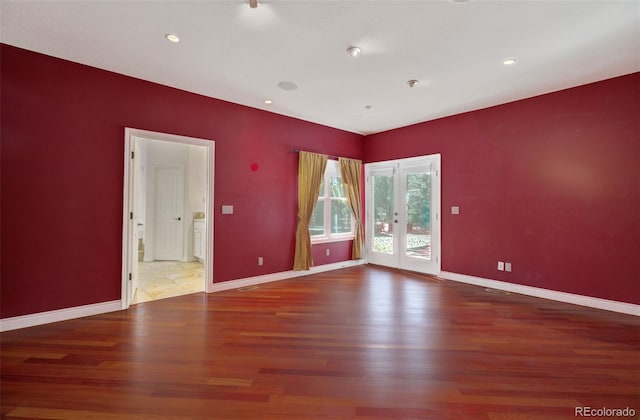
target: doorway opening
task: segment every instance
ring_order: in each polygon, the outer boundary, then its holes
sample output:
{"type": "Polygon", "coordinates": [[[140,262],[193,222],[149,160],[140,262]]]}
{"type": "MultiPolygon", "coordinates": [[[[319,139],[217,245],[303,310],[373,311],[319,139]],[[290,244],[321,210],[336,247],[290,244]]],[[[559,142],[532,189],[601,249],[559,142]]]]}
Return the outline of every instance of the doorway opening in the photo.
{"type": "Polygon", "coordinates": [[[367,185],[366,191],[367,233],[367,260],[371,263],[431,274],[439,274],[440,267],[440,154],[374,163],[365,165],[365,173],[367,185]]]}
{"type": "Polygon", "coordinates": [[[125,128],[125,170],[123,220],[123,249],[122,306],[124,310],[132,304],[179,295],[212,290],[213,278],[213,204],[214,142],[210,140],[125,128]]]}

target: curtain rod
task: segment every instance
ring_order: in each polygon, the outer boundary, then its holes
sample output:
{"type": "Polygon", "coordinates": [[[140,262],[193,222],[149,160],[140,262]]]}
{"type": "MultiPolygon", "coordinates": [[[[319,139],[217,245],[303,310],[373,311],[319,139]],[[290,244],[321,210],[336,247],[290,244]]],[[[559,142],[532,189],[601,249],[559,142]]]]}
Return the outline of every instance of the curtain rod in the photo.
{"type": "MultiPolygon", "coordinates": [[[[339,160],[340,157],[339,156],[327,155],[327,158],[331,160],[339,160]]],[[[291,149],[291,152],[296,153],[298,153],[302,151],[298,149],[297,149],[291,149]]],[[[319,154],[321,153],[313,152],[309,152],[311,153],[315,153],[319,154]]],[[[354,158],[350,158],[348,159],[352,159],[354,158]]]]}

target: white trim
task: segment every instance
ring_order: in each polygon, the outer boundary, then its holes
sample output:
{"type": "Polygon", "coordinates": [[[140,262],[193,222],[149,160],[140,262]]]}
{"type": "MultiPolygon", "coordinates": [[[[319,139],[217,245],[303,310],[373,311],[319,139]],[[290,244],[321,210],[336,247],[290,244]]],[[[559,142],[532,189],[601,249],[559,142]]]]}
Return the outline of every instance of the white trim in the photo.
{"type": "Polygon", "coordinates": [[[450,272],[442,271],[439,276],[445,279],[500,290],[562,302],[572,304],[605,310],[638,316],[640,316],[640,305],[575,294],[535,287],[472,276],[450,272]]]}
{"type": "Polygon", "coordinates": [[[0,332],[12,330],[34,326],[78,318],[112,312],[121,310],[121,300],[111,301],[74,307],[50,311],[1,319],[0,322],[0,332]]]}
{"type": "Polygon", "coordinates": [[[311,237],[311,243],[312,245],[321,244],[350,241],[354,239],[354,234],[352,233],[346,236],[342,236],[334,235],[330,237],[323,236],[321,237],[316,237],[319,239],[313,239],[313,237],[311,237]]]}
{"type": "Polygon", "coordinates": [[[366,260],[363,259],[359,260],[351,260],[329,264],[311,267],[309,271],[295,271],[293,270],[257,276],[234,280],[226,281],[218,283],[214,283],[211,292],[216,292],[250,286],[265,283],[303,276],[350,267],[366,264],[366,260]]]}
{"type": "MultiPolygon", "coordinates": [[[[328,243],[343,241],[353,240],[355,236],[355,218],[352,211],[350,211],[350,221],[351,227],[350,232],[338,233],[335,234],[331,233],[331,220],[332,214],[331,197],[330,178],[339,178],[342,182],[342,174],[337,160],[328,160],[323,177],[324,187],[324,196],[322,197],[324,210],[323,212],[324,218],[323,222],[324,232],[320,235],[310,235],[311,245],[317,244],[328,243]]],[[[346,196],[339,199],[343,199],[348,205],[348,200],[346,196]]]]}
{"type": "Polygon", "coordinates": [[[370,168],[377,169],[381,167],[384,168],[391,164],[404,164],[408,165],[419,164],[423,163],[424,158],[431,157],[441,157],[441,153],[435,153],[437,154],[423,155],[413,157],[396,159],[366,163],[370,168]]]}
{"type": "Polygon", "coordinates": [[[135,245],[131,243],[132,232],[135,228],[129,218],[129,212],[133,211],[133,186],[133,163],[130,157],[133,150],[134,138],[141,138],[207,147],[207,160],[206,199],[205,213],[207,216],[205,221],[206,241],[207,254],[204,262],[205,268],[205,292],[211,292],[213,287],[213,245],[214,209],[213,205],[214,200],[215,148],[215,140],[183,136],[137,129],[126,127],[124,135],[125,145],[124,164],[123,201],[123,213],[121,299],[121,309],[127,309],[130,305],[129,281],[128,276],[132,266],[132,250],[135,245]]]}

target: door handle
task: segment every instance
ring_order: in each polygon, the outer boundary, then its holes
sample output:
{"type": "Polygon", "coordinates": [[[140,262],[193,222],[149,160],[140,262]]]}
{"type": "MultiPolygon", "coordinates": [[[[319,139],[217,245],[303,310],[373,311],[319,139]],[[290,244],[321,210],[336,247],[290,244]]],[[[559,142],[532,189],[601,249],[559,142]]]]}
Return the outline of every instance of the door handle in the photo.
{"type": "Polygon", "coordinates": [[[177,220],[180,221],[181,219],[181,217],[176,217],[178,218],[173,218],[173,220],[177,220]]]}

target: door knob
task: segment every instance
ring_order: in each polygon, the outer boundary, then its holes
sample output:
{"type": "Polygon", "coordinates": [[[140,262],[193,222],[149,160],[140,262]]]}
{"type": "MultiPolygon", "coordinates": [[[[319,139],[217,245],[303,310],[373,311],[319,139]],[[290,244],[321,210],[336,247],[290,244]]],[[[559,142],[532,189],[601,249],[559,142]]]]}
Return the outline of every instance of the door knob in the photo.
{"type": "Polygon", "coordinates": [[[174,218],[172,219],[180,221],[181,219],[181,217],[176,217],[178,218],[174,218]]]}

